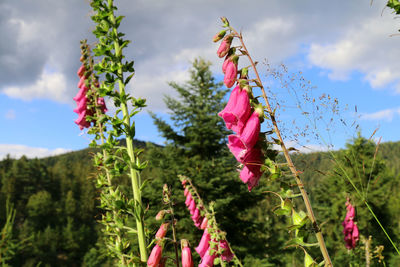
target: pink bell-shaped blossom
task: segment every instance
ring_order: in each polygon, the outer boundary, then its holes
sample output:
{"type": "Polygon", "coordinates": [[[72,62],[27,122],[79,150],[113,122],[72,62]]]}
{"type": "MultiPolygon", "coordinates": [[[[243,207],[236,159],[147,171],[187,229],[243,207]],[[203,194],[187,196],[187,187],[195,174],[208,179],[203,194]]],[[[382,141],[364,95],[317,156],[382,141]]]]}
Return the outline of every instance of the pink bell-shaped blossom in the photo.
{"type": "Polygon", "coordinates": [[[190,214],[193,215],[195,211],[196,207],[196,204],[194,199],[192,199],[188,209],[189,209],[190,214]]]}
{"type": "Polygon", "coordinates": [[[200,212],[200,211],[196,206],[194,213],[191,217],[194,222],[195,222],[201,217],[200,212]]]}
{"type": "Polygon", "coordinates": [[[209,254],[211,253],[211,249],[209,247],[205,254],[203,258],[202,256],[201,264],[200,262],[199,267],[213,267],[214,265],[214,259],[216,258],[216,254],[214,253],[213,255],[209,254]]]}
{"type": "Polygon", "coordinates": [[[346,208],[347,210],[347,211],[346,215],[345,220],[353,220],[353,219],[355,216],[355,209],[349,202],[346,208]]]}
{"type": "Polygon", "coordinates": [[[148,267],[157,267],[161,259],[162,255],[162,247],[157,244],[153,247],[153,248],[151,253],[148,259],[147,264],[148,267]]]}
{"type": "Polygon", "coordinates": [[[228,129],[231,129],[237,133],[241,134],[243,129],[247,122],[251,113],[251,109],[250,102],[247,91],[245,90],[241,90],[238,85],[234,90],[239,90],[236,93],[235,102],[229,103],[229,101],[227,105],[221,113],[221,117],[223,118],[228,129]]]}
{"type": "Polygon", "coordinates": [[[233,86],[236,80],[237,74],[237,64],[236,64],[232,61],[228,61],[227,65],[226,66],[224,80],[224,84],[229,88],[233,86]]]}
{"type": "Polygon", "coordinates": [[[352,234],[352,247],[355,248],[356,244],[359,239],[359,230],[357,224],[354,224],[352,234]]]}
{"type": "Polygon", "coordinates": [[[190,192],[189,192],[186,197],[185,204],[188,208],[192,200],[192,196],[191,196],[190,192]]]}
{"type": "Polygon", "coordinates": [[[78,103],[77,107],[73,110],[76,113],[80,113],[87,109],[87,98],[85,95],[78,103]]]}
{"type": "Polygon", "coordinates": [[[203,217],[200,216],[195,222],[194,220],[194,224],[198,229],[202,229],[200,228],[201,226],[201,222],[202,224],[203,217]]]}
{"type": "Polygon", "coordinates": [[[231,152],[235,157],[238,162],[242,162],[244,159],[248,150],[247,149],[245,146],[236,135],[232,135],[228,136],[228,147],[231,152]]]}
{"type": "Polygon", "coordinates": [[[182,252],[181,250],[182,263],[182,267],[193,267],[194,265],[192,257],[191,250],[188,244],[187,240],[182,240],[181,242],[181,246],[182,252]]]}
{"type": "Polygon", "coordinates": [[[78,119],[77,119],[74,121],[79,127],[81,131],[83,128],[87,128],[90,127],[90,122],[86,121],[86,119],[87,111],[85,110],[79,114],[78,119]]]}
{"type": "Polygon", "coordinates": [[[196,251],[200,256],[202,259],[204,255],[205,254],[209,247],[210,236],[208,232],[207,227],[204,231],[201,239],[198,246],[195,249],[196,251]]]}
{"type": "Polygon", "coordinates": [[[184,195],[186,198],[189,192],[188,188],[186,187],[184,190],[184,195]]]}
{"type": "Polygon", "coordinates": [[[82,76],[79,81],[78,84],[78,88],[82,88],[83,85],[85,85],[85,78],[86,77],[82,76]]]}
{"type": "Polygon", "coordinates": [[[224,261],[230,262],[233,259],[234,255],[231,250],[227,241],[225,240],[223,240],[219,242],[219,247],[223,249],[224,250],[222,254],[221,255],[221,259],[224,261]]]}
{"type": "Polygon", "coordinates": [[[232,40],[232,36],[226,36],[222,41],[217,51],[217,55],[221,58],[227,55],[229,51],[231,44],[232,40]]]}
{"type": "Polygon", "coordinates": [[[155,236],[156,239],[160,239],[164,238],[168,230],[169,223],[167,222],[168,223],[163,223],[160,227],[155,236]]]}
{"type": "Polygon", "coordinates": [[[223,110],[217,114],[219,116],[224,119],[226,126],[230,130],[232,126],[232,122],[235,121],[235,116],[232,112],[232,111],[235,107],[237,103],[237,99],[239,94],[241,90],[239,86],[238,84],[232,91],[229,99],[227,104],[223,110]]]}
{"type": "Polygon", "coordinates": [[[86,70],[85,71],[85,66],[84,65],[80,65],[82,66],[78,69],[77,74],[79,77],[82,77],[84,74],[86,70]]]}
{"type": "Polygon", "coordinates": [[[249,167],[248,166],[244,166],[240,173],[240,178],[243,182],[247,184],[248,188],[249,191],[253,190],[251,189],[258,185],[259,180],[262,174],[260,171],[249,169],[249,167]]]}
{"type": "Polygon", "coordinates": [[[242,132],[238,138],[240,138],[240,140],[244,145],[247,149],[253,148],[257,142],[259,137],[260,130],[260,126],[259,113],[258,114],[255,110],[247,121],[245,127],[244,127],[242,132]]]}
{"type": "Polygon", "coordinates": [[[86,97],[86,94],[88,90],[88,88],[84,85],[78,92],[76,96],[72,99],[75,100],[77,102],[78,102],[84,97],[86,97]]]}
{"type": "Polygon", "coordinates": [[[222,70],[224,74],[226,73],[226,69],[228,64],[231,60],[230,56],[228,55],[225,59],[222,66],[222,70]]]}
{"type": "Polygon", "coordinates": [[[206,228],[208,224],[208,219],[205,217],[204,217],[200,226],[200,230],[201,228],[202,230],[206,229],[206,228]]]}

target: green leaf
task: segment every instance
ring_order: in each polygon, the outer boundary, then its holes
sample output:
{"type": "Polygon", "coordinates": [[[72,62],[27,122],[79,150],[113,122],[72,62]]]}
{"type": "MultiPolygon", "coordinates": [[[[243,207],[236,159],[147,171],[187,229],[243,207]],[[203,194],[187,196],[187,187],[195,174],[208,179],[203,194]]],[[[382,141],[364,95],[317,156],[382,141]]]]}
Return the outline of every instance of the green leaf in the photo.
{"type": "Polygon", "coordinates": [[[304,264],[305,267],[307,267],[311,266],[315,263],[312,257],[305,251],[304,264]]]}

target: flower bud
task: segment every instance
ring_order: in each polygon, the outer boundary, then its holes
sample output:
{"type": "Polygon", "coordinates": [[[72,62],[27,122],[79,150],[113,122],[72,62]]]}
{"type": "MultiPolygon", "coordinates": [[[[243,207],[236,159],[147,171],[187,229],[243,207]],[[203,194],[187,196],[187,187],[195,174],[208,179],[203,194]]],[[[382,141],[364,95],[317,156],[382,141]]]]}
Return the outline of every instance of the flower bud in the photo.
{"type": "Polygon", "coordinates": [[[233,37],[230,35],[229,35],[225,37],[221,43],[217,51],[217,55],[221,58],[227,55],[229,51],[233,37]]]}
{"type": "Polygon", "coordinates": [[[79,69],[78,68],[77,74],[79,77],[83,76],[86,70],[84,65],[83,63],[79,69]]]}
{"type": "Polygon", "coordinates": [[[191,251],[187,240],[183,239],[181,241],[181,247],[182,253],[181,251],[182,261],[182,267],[192,267],[194,266],[191,251]]]}
{"type": "Polygon", "coordinates": [[[147,264],[148,267],[157,267],[161,259],[162,255],[162,247],[157,244],[153,247],[153,248],[151,253],[148,259],[147,264]]]}
{"type": "Polygon", "coordinates": [[[222,30],[213,37],[213,42],[217,42],[222,39],[225,35],[226,34],[226,30],[222,30]]]}
{"type": "Polygon", "coordinates": [[[200,229],[204,230],[205,229],[206,229],[208,223],[208,219],[205,217],[204,217],[200,226],[200,229]]]}
{"type": "Polygon", "coordinates": [[[155,218],[157,219],[155,220],[162,220],[164,217],[166,213],[166,211],[164,210],[160,210],[157,214],[155,218]]]}
{"type": "Polygon", "coordinates": [[[167,232],[169,224],[169,222],[165,222],[167,223],[163,223],[160,227],[155,236],[156,239],[160,239],[164,238],[167,232]]]}

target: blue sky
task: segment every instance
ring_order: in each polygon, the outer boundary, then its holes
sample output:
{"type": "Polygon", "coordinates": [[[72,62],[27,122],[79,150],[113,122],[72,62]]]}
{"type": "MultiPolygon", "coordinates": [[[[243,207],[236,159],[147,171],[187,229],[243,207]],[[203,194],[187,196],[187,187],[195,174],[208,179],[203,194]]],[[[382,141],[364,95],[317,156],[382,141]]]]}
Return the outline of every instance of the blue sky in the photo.
{"type": "MultiPolygon", "coordinates": [[[[374,138],[382,137],[382,141],[398,141],[400,109],[400,52],[398,48],[399,36],[390,37],[400,26],[389,9],[384,9],[385,1],[374,1],[372,6],[366,1],[340,1],[322,3],[316,0],[299,3],[295,1],[253,1],[253,5],[242,9],[243,1],[161,1],[134,1],[122,0],[118,2],[119,13],[126,16],[121,29],[133,42],[126,50],[126,57],[135,60],[136,75],[129,87],[133,95],[147,98],[149,108],[164,118],[168,117],[162,99],[163,94],[176,95],[166,83],[171,80],[181,83],[188,79],[189,62],[200,55],[213,63],[212,70],[218,80],[222,78],[220,71],[221,61],[215,54],[218,44],[211,43],[211,38],[220,28],[219,16],[227,16],[233,26],[242,31],[250,51],[255,59],[261,62],[266,59],[273,65],[286,64],[291,72],[301,71],[304,77],[317,87],[315,96],[325,93],[337,98],[343,107],[346,103],[350,109],[341,111],[340,117],[350,124],[356,117],[364,136],[369,137],[375,129],[380,128],[374,138]],[[355,105],[359,113],[354,114],[355,105]]],[[[92,42],[91,31],[94,27],[88,15],[90,10],[87,2],[78,0],[66,1],[16,1],[7,0],[0,2],[0,34],[8,37],[0,39],[0,124],[0,159],[8,153],[16,157],[26,154],[31,157],[42,157],[87,147],[90,138],[72,122],[78,116],[72,112],[74,105],[72,98],[78,90],[76,71],[79,67],[79,39],[88,38],[92,42]]],[[[146,111],[136,117],[137,139],[159,143],[163,142],[146,111]]],[[[338,117],[329,134],[334,148],[339,148],[356,133],[352,127],[342,127],[338,117]]],[[[304,126],[304,122],[298,111],[288,108],[281,114],[288,126],[293,119],[304,126]]],[[[325,149],[320,140],[301,139],[299,144],[307,146],[313,151],[325,149]]],[[[277,96],[287,98],[287,91],[276,88],[277,96]]],[[[328,136],[323,126],[317,125],[323,136],[328,136]]],[[[265,75],[266,67],[260,63],[260,72],[265,75]]]]}

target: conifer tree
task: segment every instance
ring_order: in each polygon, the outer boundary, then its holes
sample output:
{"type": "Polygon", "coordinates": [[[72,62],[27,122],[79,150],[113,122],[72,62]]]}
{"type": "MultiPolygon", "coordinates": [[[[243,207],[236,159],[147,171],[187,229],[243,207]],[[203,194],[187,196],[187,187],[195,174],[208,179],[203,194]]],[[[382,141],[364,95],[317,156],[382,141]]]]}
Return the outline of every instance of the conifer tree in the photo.
{"type": "Polygon", "coordinates": [[[363,137],[359,133],[357,138],[346,144],[346,149],[335,154],[337,160],[335,168],[317,184],[314,195],[314,201],[317,203],[316,210],[321,221],[325,222],[324,229],[326,232],[328,247],[335,265],[343,266],[350,263],[365,264],[365,253],[362,241],[365,238],[372,236],[373,245],[384,245],[385,249],[384,254],[393,249],[379,226],[365,205],[364,200],[360,198],[347,178],[345,173],[349,176],[364,198],[370,205],[383,225],[389,226],[390,219],[387,215],[388,194],[393,181],[386,168],[385,163],[376,152],[378,148],[374,142],[363,137]],[[360,241],[354,250],[348,253],[343,240],[343,227],[341,223],[344,219],[346,211],[345,203],[348,196],[352,203],[356,208],[356,216],[355,220],[361,235],[360,241]]]}

